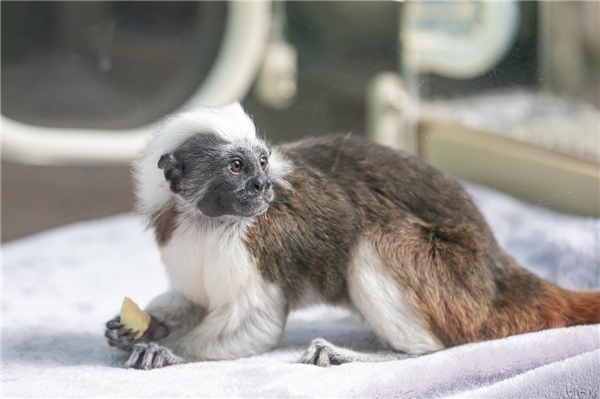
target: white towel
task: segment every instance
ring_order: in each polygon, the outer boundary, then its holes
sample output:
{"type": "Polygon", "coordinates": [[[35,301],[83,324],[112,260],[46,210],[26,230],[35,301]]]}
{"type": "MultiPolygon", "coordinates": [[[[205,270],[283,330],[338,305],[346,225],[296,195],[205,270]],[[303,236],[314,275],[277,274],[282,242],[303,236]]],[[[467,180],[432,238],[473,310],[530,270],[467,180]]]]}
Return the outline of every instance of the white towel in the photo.
{"type": "MultiPolygon", "coordinates": [[[[67,226],[8,243],[3,246],[2,345],[2,397],[9,397],[305,397],[372,397],[415,398],[419,397],[512,398],[600,398],[600,325],[557,329],[458,347],[414,359],[373,364],[352,363],[325,369],[295,363],[311,339],[321,336],[337,344],[363,351],[374,350],[376,341],[370,328],[345,310],[327,307],[318,307],[295,312],[290,318],[281,348],[262,355],[233,361],[189,363],[150,371],[129,370],[121,367],[126,356],[114,349],[104,349],[103,323],[117,314],[124,296],[129,296],[143,306],[154,296],[166,290],[167,283],[152,234],[144,229],[139,218],[131,214],[67,226]]],[[[524,266],[538,274],[567,288],[582,289],[600,289],[600,221],[558,214],[521,203],[504,195],[477,187],[468,187],[471,194],[491,225],[501,245],[524,266]]]]}

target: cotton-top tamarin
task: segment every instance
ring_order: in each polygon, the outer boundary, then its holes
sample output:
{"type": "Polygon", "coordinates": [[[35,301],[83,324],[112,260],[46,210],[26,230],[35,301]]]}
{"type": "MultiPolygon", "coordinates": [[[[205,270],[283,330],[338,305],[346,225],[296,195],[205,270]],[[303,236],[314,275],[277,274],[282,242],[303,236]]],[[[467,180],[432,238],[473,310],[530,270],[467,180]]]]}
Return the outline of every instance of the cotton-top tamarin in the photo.
{"type": "Polygon", "coordinates": [[[322,366],[358,361],[383,361],[416,356],[453,346],[552,328],[600,322],[600,293],[566,291],[522,269],[501,249],[485,221],[464,190],[455,181],[411,155],[347,135],[308,139],[271,148],[257,136],[254,123],[238,103],[221,107],[200,109],[171,117],[160,128],[135,168],[138,208],[153,229],[172,288],[152,301],[145,310],[152,316],[149,327],[140,340],[134,340],[136,333],[124,328],[118,317],[106,323],[109,344],[131,353],[127,367],[150,369],[186,361],[233,359],[259,354],[278,347],[289,312],[304,302],[321,302],[348,307],[362,316],[391,351],[367,355],[334,346],[321,338],[313,340],[300,362],[322,366]]]}

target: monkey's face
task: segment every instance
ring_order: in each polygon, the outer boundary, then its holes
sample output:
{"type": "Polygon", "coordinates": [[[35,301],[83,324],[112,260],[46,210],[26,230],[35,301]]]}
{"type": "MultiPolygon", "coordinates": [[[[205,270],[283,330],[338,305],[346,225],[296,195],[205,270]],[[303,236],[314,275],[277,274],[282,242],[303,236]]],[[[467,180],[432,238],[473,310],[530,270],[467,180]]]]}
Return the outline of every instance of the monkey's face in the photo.
{"type": "Polygon", "coordinates": [[[228,215],[247,217],[258,215],[265,212],[274,196],[269,175],[269,149],[261,140],[236,143],[230,143],[214,134],[199,134],[186,141],[182,146],[173,153],[163,154],[158,163],[158,167],[164,170],[165,179],[170,182],[171,191],[179,195],[189,204],[198,209],[206,216],[213,217],[228,215]]]}

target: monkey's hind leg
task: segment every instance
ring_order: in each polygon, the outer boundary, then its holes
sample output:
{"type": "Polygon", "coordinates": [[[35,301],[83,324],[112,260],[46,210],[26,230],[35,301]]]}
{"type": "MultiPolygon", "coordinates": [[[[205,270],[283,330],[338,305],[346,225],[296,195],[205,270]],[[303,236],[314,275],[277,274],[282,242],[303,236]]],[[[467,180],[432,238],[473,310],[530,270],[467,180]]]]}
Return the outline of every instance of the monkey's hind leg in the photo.
{"type": "Polygon", "coordinates": [[[317,338],[312,341],[299,362],[305,364],[316,365],[322,367],[329,367],[332,365],[338,365],[353,362],[384,362],[396,360],[400,360],[422,356],[430,353],[416,354],[409,354],[400,352],[392,351],[373,353],[362,353],[336,346],[322,338],[317,338]]]}
{"type": "Polygon", "coordinates": [[[337,347],[321,338],[313,340],[300,362],[325,367],[332,365],[353,362],[381,362],[411,358],[431,353],[444,348],[444,346],[430,330],[426,321],[395,279],[394,272],[385,263],[374,247],[373,240],[363,240],[358,245],[352,257],[348,272],[349,295],[355,308],[369,324],[378,338],[393,349],[394,351],[365,354],[337,347]]]}

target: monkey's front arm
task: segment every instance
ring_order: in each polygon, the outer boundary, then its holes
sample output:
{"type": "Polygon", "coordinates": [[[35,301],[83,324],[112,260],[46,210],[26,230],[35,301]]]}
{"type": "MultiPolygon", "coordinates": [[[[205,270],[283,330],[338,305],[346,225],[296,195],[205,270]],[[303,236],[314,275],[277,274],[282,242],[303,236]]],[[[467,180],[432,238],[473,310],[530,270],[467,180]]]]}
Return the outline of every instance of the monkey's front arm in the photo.
{"type": "Polygon", "coordinates": [[[131,356],[126,363],[127,367],[146,369],[158,368],[191,360],[216,360],[240,358],[262,353],[278,345],[282,335],[287,315],[285,302],[279,292],[274,292],[258,297],[242,294],[236,301],[207,311],[202,307],[189,301],[181,295],[173,292],[168,292],[154,299],[145,310],[152,316],[151,325],[141,339],[134,341],[132,331],[125,330],[117,318],[108,322],[106,334],[109,344],[125,351],[131,351],[131,356]]]}

